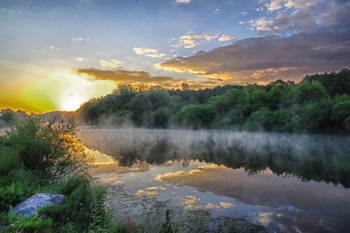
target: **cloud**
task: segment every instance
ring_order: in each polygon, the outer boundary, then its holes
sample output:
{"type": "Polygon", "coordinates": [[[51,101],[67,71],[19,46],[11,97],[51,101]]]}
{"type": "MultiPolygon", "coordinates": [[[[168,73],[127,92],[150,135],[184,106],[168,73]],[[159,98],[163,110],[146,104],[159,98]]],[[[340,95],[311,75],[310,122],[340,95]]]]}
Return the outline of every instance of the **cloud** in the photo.
{"type": "Polygon", "coordinates": [[[79,69],[75,70],[76,73],[81,74],[89,75],[92,79],[97,80],[105,80],[112,81],[116,83],[127,83],[133,85],[138,85],[142,84],[143,85],[150,86],[159,85],[165,88],[181,88],[182,83],[185,82],[189,84],[191,89],[195,89],[202,88],[217,86],[217,82],[210,83],[206,80],[201,79],[200,81],[189,79],[168,77],[164,76],[152,76],[150,73],[142,71],[131,71],[119,69],[107,70],[96,69],[90,68],[86,68],[84,69],[79,69]]]}
{"type": "Polygon", "coordinates": [[[212,41],[212,40],[216,39],[220,42],[228,41],[234,39],[235,37],[227,35],[222,35],[218,33],[195,33],[191,31],[189,31],[182,36],[178,38],[174,38],[172,39],[176,42],[172,45],[172,47],[177,48],[193,48],[199,45],[200,43],[212,41]]]}
{"type": "Polygon", "coordinates": [[[158,50],[154,48],[142,47],[134,47],[134,49],[133,49],[136,54],[140,55],[144,55],[148,57],[157,58],[161,58],[167,56],[163,53],[158,53],[158,50]]]}
{"type": "Polygon", "coordinates": [[[348,23],[350,20],[350,1],[332,0],[323,1],[317,0],[271,0],[265,4],[266,8],[271,16],[267,17],[263,17],[249,21],[252,28],[262,32],[269,32],[285,34],[289,34],[299,32],[334,31],[350,30],[350,26],[348,23]]]}
{"type": "Polygon", "coordinates": [[[340,69],[349,66],[350,62],[350,33],[346,32],[330,33],[299,33],[289,37],[267,36],[246,39],[238,41],[231,45],[217,48],[207,52],[202,51],[188,57],[177,57],[166,61],[158,65],[158,68],[178,72],[187,72],[208,77],[214,79],[221,79],[228,83],[231,82],[244,84],[253,82],[260,83],[266,83],[279,78],[298,80],[308,73],[321,72],[325,72],[334,69],[340,69]]]}
{"type": "Polygon", "coordinates": [[[273,26],[274,22],[272,19],[264,17],[263,17],[256,20],[250,20],[249,22],[252,27],[252,29],[255,29],[261,32],[263,32],[272,31],[273,29],[272,24],[273,26]]]}
{"type": "Polygon", "coordinates": [[[125,62],[119,60],[113,59],[109,59],[111,60],[100,60],[100,66],[102,67],[113,68],[117,68],[122,64],[125,62]]]}
{"type": "Polygon", "coordinates": [[[72,37],[72,40],[75,42],[84,41],[85,40],[89,40],[89,38],[88,37],[84,38],[80,37],[72,37]]]}
{"type": "Polygon", "coordinates": [[[215,33],[216,34],[204,33],[200,33],[200,34],[189,31],[182,36],[177,39],[175,39],[177,43],[173,44],[174,49],[175,48],[192,48],[196,47],[199,43],[201,43],[205,41],[210,41],[216,38],[218,38],[219,35],[215,33]]]}
{"type": "Polygon", "coordinates": [[[83,62],[84,60],[84,58],[82,58],[78,57],[77,59],[76,57],[76,61],[83,62]]]}
{"type": "Polygon", "coordinates": [[[219,42],[223,42],[230,41],[234,39],[235,39],[235,37],[228,35],[221,35],[218,39],[219,42]]]}
{"type": "Polygon", "coordinates": [[[176,0],[176,3],[185,4],[187,4],[191,2],[191,0],[176,0]]]}
{"type": "Polygon", "coordinates": [[[284,0],[274,0],[268,3],[266,3],[266,6],[268,10],[273,12],[274,11],[279,9],[283,7],[284,0]]]}

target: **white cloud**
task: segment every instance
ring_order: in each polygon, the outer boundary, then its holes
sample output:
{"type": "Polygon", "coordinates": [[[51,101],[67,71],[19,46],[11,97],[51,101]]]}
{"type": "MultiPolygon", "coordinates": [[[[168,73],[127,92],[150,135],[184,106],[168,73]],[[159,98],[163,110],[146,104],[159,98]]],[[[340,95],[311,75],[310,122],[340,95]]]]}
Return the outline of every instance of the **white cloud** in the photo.
{"type": "Polygon", "coordinates": [[[166,56],[167,55],[163,53],[159,53],[158,49],[145,47],[134,47],[134,49],[133,49],[135,53],[139,55],[143,55],[148,57],[157,58],[161,58],[166,56]]]}
{"type": "Polygon", "coordinates": [[[72,40],[75,42],[85,41],[90,40],[88,37],[82,38],[84,37],[72,37],[72,40]]]}
{"type": "Polygon", "coordinates": [[[76,61],[82,62],[83,60],[84,62],[84,58],[79,58],[81,57],[77,58],[76,57],[76,61]]]}
{"type": "Polygon", "coordinates": [[[199,45],[199,43],[206,42],[210,41],[219,37],[219,34],[217,33],[212,34],[208,33],[195,33],[191,31],[189,31],[184,35],[177,39],[175,39],[176,43],[172,45],[174,46],[172,47],[179,48],[193,48],[199,45]]]}
{"type": "Polygon", "coordinates": [[[255,29],[261,32],[265,32],[273,30],[272,29],[271,25],[273,25],[274,21],[272,19],[264,17],[254,20],[250,20],[249,22],[252,27],[252,29],[255,29]]]}
{"type": "Polygon", "coordinates": [[[235,39],[235,37],[228,35],[221,35],[218,39],[219,42],[224,42],[229,41],[235,39]]]}
{"type": "Polygon", "coordinates": [[[274,0],[268,3],[266,3],[266,6],[269,11],[275,11],[282,8],[284,3],[284,0],[274,0]]]}
{"type": "Polygon", "coordinates": [[[77,37],[72,37],[72,40],[75,41],[83,41],[84,39],[85,38],[77,37]]]}
{"type": "Polygon", "coordinates": [[[350,6],[350,1],[338,0],[329,0],[325,1],[315,0],[271,0],[264,4],[269,14],[269,17],[264,17],[250,21],[253,30],[254,29],[261,32],[269,32],[285,34],[289,34],[297,32],[311,32],[328,30],[326,31],[339,31],[350,30],[349,24],[350,18],[349,10],[350,6]]]}
{"type": "Polygon", "coordinates": [[[191,2],[191,0],[176,0],[176,3],[185,4],[187,4],[191,2]]]}
{"type": "Polygon", "coordinates": [[[100,66],[104,67],[113,68],[117,68],[122,64],[125,62],[114,59],[111,59],[109,60],[100,60],[100,66]]]}

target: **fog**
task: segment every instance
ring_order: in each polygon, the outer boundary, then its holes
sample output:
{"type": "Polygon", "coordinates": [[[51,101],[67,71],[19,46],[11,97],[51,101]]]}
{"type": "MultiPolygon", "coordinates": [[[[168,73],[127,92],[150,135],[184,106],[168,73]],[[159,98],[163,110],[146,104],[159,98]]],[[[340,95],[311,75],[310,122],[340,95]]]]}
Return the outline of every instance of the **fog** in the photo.
{"type": "Polygon", "coordinates": [[[324,181],[336,184],[341,184],[345,187],[350,187],[350,137],[342,136],[294,134],[270,133],[231,132],[227,131],[160,130],[140,129],[95,129],[81,128],[79,136],[87,147],[101,151],[118,159],[121,166],[131,166],[136,162],[146,162],[150,164],[162,164],[170,160],[181,160],[183,166],[187,166],[190,160],[196,160],[221,164],[231,168],[244,168],[250,175],[268,169],[278,175],[292,175],[304,180],[324,181]]]}

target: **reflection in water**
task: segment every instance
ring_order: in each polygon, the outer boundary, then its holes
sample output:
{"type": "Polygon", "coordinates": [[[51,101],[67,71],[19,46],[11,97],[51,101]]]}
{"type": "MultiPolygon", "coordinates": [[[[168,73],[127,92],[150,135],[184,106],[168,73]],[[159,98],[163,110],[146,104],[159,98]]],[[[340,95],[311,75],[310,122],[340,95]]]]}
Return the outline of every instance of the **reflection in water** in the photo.
{"type": "MultiPolygon", "coordinates": [[[[158,216],[165,211],[154,210],[149,206],[161,206],[156,200],[177,203],[189,213],[192,211],[201,211],[219,219],[224,216],[243,217],[251,221],[261,223],[273,232],[350,232],[350,227],[347,223],[350,216],[350,149],[350,138],[338,136],[273,134],[267,133],[232,133],[215,131],[157,130],[82,130],[80,137],[87,146],[117,158],[112,165],[99,166],[95,172],[106,182],[123,185],[131,193],[124,193],[124,189],[116,189],[113,193],[117,211],[126,216],[132,212],[136,219],[152,210],[158,216]],[[155,201],[155,205],[144,204],[155,201]]],[[[210,218],[203,213],[200,226],[205,226],[205,222],[210,222],[210,218]]],[[[181,223],[190,216],[181,213],[177,217],[181,223]]],[[[100,165],[107,161],[99,160],[100,165]]],[[[197,212],[192,216],[199,216],[197,212]]]]}
{"type": "Polygon", "coordinates": [[[104,130],[82,130],[80,136],[86,146],[94,148],[109,155],[119,158],[119,164],[128,167],[139,161],[151,164],[163,164],[170,160],[182,160],[183,166],[188,166],[189,160],[196,160],[221,164],[231,168],[242,168],[251,175],[268,169],[277,175],[294,176],[304,181],[324,181],[328,183],[340,184],[347,188],[350,188],[350,137],[338,136],[306,135],[275,134],[267,133],[234,133],[219,131],[197,131],[175,130],[147,130],[140,129],[128,130],[104,130]]]}

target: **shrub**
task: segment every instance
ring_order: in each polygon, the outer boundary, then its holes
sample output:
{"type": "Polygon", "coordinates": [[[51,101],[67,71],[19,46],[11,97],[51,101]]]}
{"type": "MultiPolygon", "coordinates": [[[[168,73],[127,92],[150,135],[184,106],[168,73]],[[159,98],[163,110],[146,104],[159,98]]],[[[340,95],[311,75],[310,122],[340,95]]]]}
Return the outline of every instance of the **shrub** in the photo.
{"type": "MultiPolygon", "coordinates": [[[[17,150],[19,162],[25,169],[37,172],[41,178],[50,180],[50,179],[62,177],[78,168],[82,168],[92,159],[85,153],[85,149],[76,136],[76,128],[74,124],[64,123],[46,123],[34,118],[28,118],[17,125],[8,132],[4,139],[4,146],[17,150]]],[[[2,155],[1,159],[6,159],[6,157],[2,155]]]]}
{"type": "Polygon", "coordinates": [[[6,176],[2,178],[1,182],[0,193],[0,212],[6,212],[12,207],[25,199],[30,196],[33,195],[39,186],[38,177],[32,172],[21,169],[20,170],[12,172],[6,176]]]}
{"type": "Polygon", "coordinates": [[[39,217],[34,215],[29,217],[26,217],[22,215],[16,216],[14,213],[10,212],[7,217],[7,221],[12,224],[7,227],[6,232],[13,232],[38,233],[36,232],[45,233],[51,233],[52,231],[52,225],[53,223],[51,219],[43,219],[39,217]]]}
{"type": "Polygon", "coordinates": [[[4,147],[5,146],[1,147],[0,148],[0,175],[3,176],[7,175],[9,173],[13,170],[17,169],[20,165],[20,161],[19,152],[16,148],[4,147]]]}
{"type": "Polygon", "coordinates": [[[73,228],[78,232],[97,232],[93,229],[110,229],[114,226],[110,217],[104,205],[105,189],[101,187],[92,185],[88,177],[84,175],[71,177],[59,183],[54,191],[65,195],[65,204],[58,206],[50,206],[42,210],[40,214],[50,218],[54,220],[56,228],[60,229],[62,228],[67,229],[73,228]]]}

